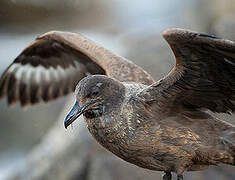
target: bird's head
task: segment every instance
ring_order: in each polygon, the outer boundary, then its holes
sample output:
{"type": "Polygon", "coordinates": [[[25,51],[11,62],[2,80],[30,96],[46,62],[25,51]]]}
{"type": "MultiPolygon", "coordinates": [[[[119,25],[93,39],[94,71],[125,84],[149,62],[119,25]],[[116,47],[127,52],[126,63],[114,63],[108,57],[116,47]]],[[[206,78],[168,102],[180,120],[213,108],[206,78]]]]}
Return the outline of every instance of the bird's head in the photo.
{"type": "Polygon", "coordinates": [[[116,80],[103,75],[91,75],[93,76],[88,76],[82,79],[77,86],[75,92],[76,97],[76,101],[73,107],[66,117],[64,122],[65,128],[66,128],[81,115],[83,114],[86,118],[91,119],[103,116],[106,113],[108,113],[112,111],[116,108],[120,107],[120,103],[124,100],[125,89],[124,85],[120,82],[116,80]]]}

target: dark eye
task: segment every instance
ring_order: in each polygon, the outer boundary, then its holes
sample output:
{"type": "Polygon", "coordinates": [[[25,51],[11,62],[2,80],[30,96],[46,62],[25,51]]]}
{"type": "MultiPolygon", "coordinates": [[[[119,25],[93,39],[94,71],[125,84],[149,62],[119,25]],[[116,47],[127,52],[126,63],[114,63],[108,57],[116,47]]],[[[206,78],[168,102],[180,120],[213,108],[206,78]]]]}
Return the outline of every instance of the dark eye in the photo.
{"type": "Polygon", "coordinates": [[[97,91],[93,91],[92,94],[94,96],[98,95],[99,92],[97,91]]]}

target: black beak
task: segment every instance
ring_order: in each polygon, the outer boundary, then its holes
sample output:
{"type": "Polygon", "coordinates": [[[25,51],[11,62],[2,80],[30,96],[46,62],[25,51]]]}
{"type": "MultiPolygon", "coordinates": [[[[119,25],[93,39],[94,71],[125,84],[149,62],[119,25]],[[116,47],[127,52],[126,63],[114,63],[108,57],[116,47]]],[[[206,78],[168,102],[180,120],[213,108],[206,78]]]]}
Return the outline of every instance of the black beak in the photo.
{"type": "Polygon", "coordinates": [[[73,107],[70,111],[66,117],[64,121],[64,125],[67,130],[67,128],[68,126],[77,119],[80,115],[84,113],[84,112],[90,105],[94,103],[95,102],[91,102],[86,104],[81,107],[79,105],[77,101],[76,102],[73,107]]]}

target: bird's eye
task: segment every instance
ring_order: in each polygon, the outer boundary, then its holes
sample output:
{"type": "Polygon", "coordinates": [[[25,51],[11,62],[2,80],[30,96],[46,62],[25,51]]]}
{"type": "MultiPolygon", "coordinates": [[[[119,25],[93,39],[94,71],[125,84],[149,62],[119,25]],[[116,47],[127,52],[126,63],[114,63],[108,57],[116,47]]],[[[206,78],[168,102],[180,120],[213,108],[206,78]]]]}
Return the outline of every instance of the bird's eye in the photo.
{"type": "Polygon", "coordinates": [[[93,91],[92,94],[93,96],[98,95],[99,92],[97,91],[93,91]]]}

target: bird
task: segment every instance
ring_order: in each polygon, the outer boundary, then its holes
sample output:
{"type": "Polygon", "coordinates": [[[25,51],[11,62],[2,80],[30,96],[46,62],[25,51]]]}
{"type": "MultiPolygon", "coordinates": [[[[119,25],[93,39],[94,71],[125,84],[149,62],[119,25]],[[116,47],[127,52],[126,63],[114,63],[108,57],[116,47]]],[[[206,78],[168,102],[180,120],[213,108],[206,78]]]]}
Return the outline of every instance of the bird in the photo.
{"type": "Polygon", "coordinates": [[[172,173],[177,173],[177,180],[183,180],[183,174],[187,171],[199,171],[207,169],[210,165],[227,164],[235,166],[235,126],[216,117],[212,113],[225,113],[232,114],[235,110],[235,42],[228,40],[222,39],[215,36],[178,28],[172,28],[164,31],[163,36],[169,45],[175,56],[176,61],[175,65],[167,75],[156,82],[145,70],[123,57],[119,56],[95,43],[79,34],[67,32],[52,31],[40,36],[21,53],[6,70],[0,78],[0,98],[7,96],[8,104],[12,105],[19,101],[22,106],[33,105],[41,101],[47,102],[68,94],[74,92],[76,97],[74,105],[65,118],[64,124],[65,128],[72,124],[79,116],[83,115],[89,131],[99,144],[123,160],[143,168],[164,172],[163,180],[172,180],[172,173]]]}

